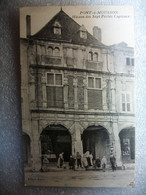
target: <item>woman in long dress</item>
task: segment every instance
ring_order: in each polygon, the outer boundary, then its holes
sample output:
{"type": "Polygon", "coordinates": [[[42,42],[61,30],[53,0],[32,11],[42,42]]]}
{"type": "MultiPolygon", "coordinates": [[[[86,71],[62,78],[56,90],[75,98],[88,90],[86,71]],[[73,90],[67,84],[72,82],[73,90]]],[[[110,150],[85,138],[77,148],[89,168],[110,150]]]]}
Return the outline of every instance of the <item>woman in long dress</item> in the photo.
{"type": "Polygon", "coordinates": [[[63,156],[64,152],[60,153],[59,156],[57,166],[58,168],[62,168],[64,161],[64,157],[63,156]]]}

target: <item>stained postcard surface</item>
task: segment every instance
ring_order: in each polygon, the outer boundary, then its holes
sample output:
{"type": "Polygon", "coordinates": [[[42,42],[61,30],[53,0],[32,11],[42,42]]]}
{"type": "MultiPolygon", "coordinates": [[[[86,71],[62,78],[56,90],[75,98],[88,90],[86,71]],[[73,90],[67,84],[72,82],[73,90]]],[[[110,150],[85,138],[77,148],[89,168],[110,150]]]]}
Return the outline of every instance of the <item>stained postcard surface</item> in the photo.
{"type": "Polygon", "coordinates": [[[79,187],[134,187],[135,178],[135,130],[134,85],[134,48],[133,9],[129,6],[57,6],[55,7],[24,7],[20,9],[20,16],[21,82],[22,114],[23,147],[24,157],[25,186],[56,186],[79,187]]]}

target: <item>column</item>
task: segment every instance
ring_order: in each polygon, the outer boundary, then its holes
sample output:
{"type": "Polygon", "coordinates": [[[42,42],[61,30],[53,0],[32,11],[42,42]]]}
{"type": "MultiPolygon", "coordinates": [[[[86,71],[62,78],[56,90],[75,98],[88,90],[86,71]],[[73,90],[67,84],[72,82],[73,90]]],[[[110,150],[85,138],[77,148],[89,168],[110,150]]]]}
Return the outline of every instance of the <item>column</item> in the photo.
{"type": "Polygon", "coordinates": [[[76,111],[78,109],[78,105],[77,94],[77,78],[74,78],[73,87],[74,85],[74,98],[75,102],[74,107],[76,111]]]}
{"type": "Polygon", "coordinates": [[[87,110],[88,108],[88,95],[87,82],[87,76],[85,72],[84,74],[84,109],[87,110]]]}
{"type": "Polygon", "coordinates": [[[77,123],[79,122],[75,122],[73,126],[71,127],[72,135],[72,154],[76,154],[78,151],[82,156],[83,152],[83,149],[81,137],[81,128],[79,124],[77,123]]]}
{"type": "MultiPolygon", "coordinates": [[[[47,100],[46,87],[46,78],[43,74],[42,79],[42,106],[43,108],[47,108],[47,100]]],[[[44,72],[44,74],[45,74],[45,73],[44,72]]]]}
{"type": "Polygon", "coordinates": [[[116,158],[117,166],[120,167],[122,166],[121,153],[121,147],[119,135],[118,130],[118,125],[115,121],[113,124],[113,128],[114,142],[114,149],[116,158]]]}
{"type": "Polygon", "coordinates": [[[113,79],[111,83],[111,87],[112,99],[112,111],[115,111],[116,105],[116,100],[115,102],[116,97],[114,96],[116,96],[115,89],[115,80],[113,79]]]}
{"type": "Polygon", "coordinates": [[[35,122],[34,119],[31,123],[32,135],[32,169],[35,171],[39,171],[41,168],[41,147],[40,140],[40,136],[38,132],[39,132],[38,127],[38,123],[37,119],[35,122]]]}
{"type": "MultiPolygon", "coordinates": [[[[68,109],[68,78],[64,78],[64,89],[63,87],[64,93],[64,108],[67,109],[68,109]]],[[[64,77],[66,75],[65,73],[64,77]]]]}

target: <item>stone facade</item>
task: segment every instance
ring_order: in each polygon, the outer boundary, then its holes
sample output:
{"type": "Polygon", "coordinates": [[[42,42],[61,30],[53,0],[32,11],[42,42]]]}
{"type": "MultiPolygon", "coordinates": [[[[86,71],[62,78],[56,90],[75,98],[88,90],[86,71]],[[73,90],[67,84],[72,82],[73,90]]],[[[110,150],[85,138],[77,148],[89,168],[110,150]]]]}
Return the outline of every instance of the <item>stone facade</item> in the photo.
{"type": "MultiPolygon", "coordinates": [[[[63,150],[65,144],[72,149],[66,151],[66,155],[73,154],[79,152],[82,154],[87,150],[93,153],[94,158],[105,155],[109,158],[110,152],[115,154],[118,166],[122,166],[123,161],[128,162],[135,158],[131,156],[131,150],[133,154],[135,145],[130,143],[132,134],[134,136],[135,127],[134,118],[134,69],[133,48],[128,47],[124,42],[116,45],[108,46],[101,44],[85,44],[69,42],[62,40],[45,39],[33,36],[31,36],[25,39],[21,39],[21,83],[22,105],[22,126],[24,134],[28,136],[27,143],[27,149],[25,146],[25,152],[26,158],[34,170],[39,170],[41,166],[42,147],[47,147],[52,149],[52,155],[58,155],[59,150],[54,148],[56,143],[63,150]],[[123,153],[124,142],[122,139],[127,141],[129,153],[123,153]],[[53,131],[58,132],[57,141],[52,141],[51,134],[53,131]],[[129,132],[127,140],[125,135],[119,133],[122,132],[129,132]],[[41,137],[48,137],[48,142],[42,141],[41,137]],[[95,138],[92,144],[91,138],[95,138]],[[70,142],[69,140],[67,136],[70,136],[70,142]],[[62,138],[65,140],[63,144],[62,138]]],[[[59,25],[59,28],[64,29],[60,23],[55,22],[55,25],[59,25]]],[[[88,34],[81,39],[87,39],[88,34]]],[[[52,32],[56,34],[57,30],[52,32]]]]}

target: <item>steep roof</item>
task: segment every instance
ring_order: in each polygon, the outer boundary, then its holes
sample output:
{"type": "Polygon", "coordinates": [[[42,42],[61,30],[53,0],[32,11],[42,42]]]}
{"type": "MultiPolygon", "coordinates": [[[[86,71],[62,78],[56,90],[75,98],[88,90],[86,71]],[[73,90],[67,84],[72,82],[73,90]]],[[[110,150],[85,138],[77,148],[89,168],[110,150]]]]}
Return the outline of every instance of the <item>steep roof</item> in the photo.
{"type": "Polygon", "coordinates": [[[62,10],[60,10],[42,29],[31,37],[37,39],[46,40],[59,41],[68,42],[76,44],[90,45],[91,44],[97,46],[104,46],[104,44],[103,44],[94,37],[87,31],[87,39],[81,38],[79,32],[81,26],[70,17],[62,10]],[[61,25],[61,35],[58,34],[54,34],[53,30],[53,26],[56,21],[61,25]]]}

